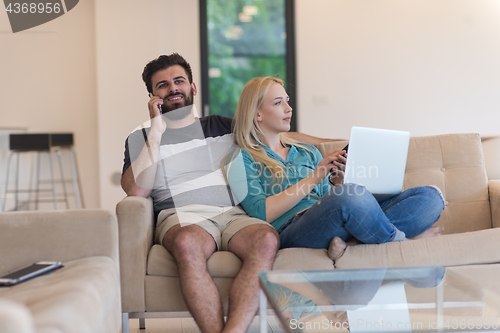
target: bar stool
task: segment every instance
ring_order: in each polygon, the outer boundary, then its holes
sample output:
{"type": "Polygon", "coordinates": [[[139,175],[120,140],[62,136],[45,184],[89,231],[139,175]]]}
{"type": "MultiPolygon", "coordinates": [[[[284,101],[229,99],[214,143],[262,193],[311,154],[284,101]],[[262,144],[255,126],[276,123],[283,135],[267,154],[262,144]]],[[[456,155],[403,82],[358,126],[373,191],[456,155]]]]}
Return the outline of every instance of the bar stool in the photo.
{"type": "Polygon", "coordinates": [[[14,193],[15,206],[13,210],[19,210],[21,204],[27,203],[29,209],[31,201],[35,203],[35,209],[37,210],[40,202],[53,202],[54,209],[58,210],[58,201],[64,201],[67,209],[69,209],[68,192],[66,186],[66,182],[72,182],[76,208],[83,208],[84,206],[80,183],[79,174],[76,161],[76,154],[73,148],[73,133],[43,133],[41,134],[10,134],[9,139],[9,145],[10,151],[8,155],[4,196],[2,211],[5,211],[6,204],[8,197],[7,193],[14,193]],[[27,152],[32,152],[31,168],[29,186],[27,190],[19,189],[19,179],[20,155],[27,152]],[[45,154],[48,157],[50,176],[51,189],[40,189],[40,184],[48,181],[40,179],[41,161],[41,156],[45,154]],[[55,154],[57,158],[59,166],[60,181],[63,191],[63,198],[59,198],[56,192],[56,181],[54,177],[54,171],[52,158],[55,154]],[[67,180],[64,176],[62,157],[62,151],[68,151],[70,157],[72,180],[67,180]],[[16,170],[14,189],[9,190],[9,175],[13,155],[16,157],[16,170]],[[52,192],[52,200],[44,200],[40,199],[39,193],[48,191],[52,192]],[[22,201],[19,200],[19,193],[28,193],[28,200],[22,201]],[[33,179],[33,174],[35,170],[36,163],[36,180],[33,179]],[[35,199],[31,199],[34,192],[35,199]],[[33,190],[33,182],[36,186],[33,190]]]}

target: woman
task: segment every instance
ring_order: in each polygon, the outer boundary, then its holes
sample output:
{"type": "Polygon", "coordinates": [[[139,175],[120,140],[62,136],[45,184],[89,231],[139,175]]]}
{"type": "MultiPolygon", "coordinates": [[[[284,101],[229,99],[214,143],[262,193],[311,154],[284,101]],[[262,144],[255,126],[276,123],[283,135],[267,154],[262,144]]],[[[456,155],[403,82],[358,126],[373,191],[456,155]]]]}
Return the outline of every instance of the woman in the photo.
{"type": "Polygon", "coordinates": [[[297,143],[283,133],[289,131],[293,109],[288,105],[289,98],[280,79],[268,77],[254,79],[247,83],[242,92],[236,110],[234,136],[239,148],[229,157],[233,163],[238,160],[244,163],[244,175],[232,164],[225,170],[230,186],[248,215],[268,221],[278,230],[281,241],[281,248],[297,247],[326,248],[331,259],[335,260],[342,255],[349,241],[365,243],[380,243],[435,236],[443,233],[443,227],[431,227],[439,218],[444,206],[444,200],[438,188],[430,186],[412,188],[380,203],[364,187],[354,184],[342,184],[346,158],[346,152],[342,150],[331,150],[324,159],[317,149],[310,145],[297,143]]]}

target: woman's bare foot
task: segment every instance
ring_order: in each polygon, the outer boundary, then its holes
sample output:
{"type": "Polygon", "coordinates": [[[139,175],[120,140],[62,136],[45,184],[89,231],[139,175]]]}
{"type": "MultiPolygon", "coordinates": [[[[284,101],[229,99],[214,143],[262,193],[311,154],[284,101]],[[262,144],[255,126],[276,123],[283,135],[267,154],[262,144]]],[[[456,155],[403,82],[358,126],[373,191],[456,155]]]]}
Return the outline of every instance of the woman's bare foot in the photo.
{"type": "Polygon", "coordinates": [[[411,240],[414,240],[419,239],[432,237],[442,235],[444,232],[444,228],[441,226],[435,226],[433,227],[432,227],[420,234],[412,238],[408,238],[411,240]]]}
{"type": "Polygon", "coordinates": [[[347,246],[346,242],[341,239],[340,237],[336,236],[330,241],[329,247],[327,253],[329,258],[334,261],[338,259],[344,252],[347,246]]]}

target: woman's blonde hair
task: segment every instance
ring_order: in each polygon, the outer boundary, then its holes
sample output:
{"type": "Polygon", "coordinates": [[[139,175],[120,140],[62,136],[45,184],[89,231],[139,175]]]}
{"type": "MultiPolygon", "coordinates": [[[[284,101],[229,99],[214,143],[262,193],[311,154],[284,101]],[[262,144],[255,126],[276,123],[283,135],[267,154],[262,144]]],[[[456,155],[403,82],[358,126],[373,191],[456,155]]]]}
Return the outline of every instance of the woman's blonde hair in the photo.
{"type": "MultiPolygon", "coordinates": [[[[234,136],[236,144],[242,149],[246,149],[256,163],[262,168],[267,168],[271,173],[273,180],[277,179],[280,184],[286,176],[283,164],[269,156],[267,154],[263,147],[258,144],[259,140],[258,135],[263,133],[255,117],[257,110],[261,108],[263,104],[264,98],[271,86],[276,83],[283,86],[283,82],[281,79],[272,77],[259,77],[251,80],[246,84],[241,93],[237,106],[234,118],[234,136]]],[[[283,133],[280,133],[280,141],[283,146],[286,144],[299,146],[309,150],[308,148],[301,145],[283,133]]]]}

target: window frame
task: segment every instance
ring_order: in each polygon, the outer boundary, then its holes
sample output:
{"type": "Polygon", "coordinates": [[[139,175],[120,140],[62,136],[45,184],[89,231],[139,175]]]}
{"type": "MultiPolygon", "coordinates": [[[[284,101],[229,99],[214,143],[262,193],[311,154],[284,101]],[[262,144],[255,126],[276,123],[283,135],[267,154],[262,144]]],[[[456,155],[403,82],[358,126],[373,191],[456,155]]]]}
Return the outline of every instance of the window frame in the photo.
{"type": "MultiPolygon", "coordinates": [[[[287,92],[290,98],[290,104],[294,111],[291,123],[291,131],[297,131],[297,111],[296,72],[295,39],[295,0],[284,0],[285,4],[286,46],[286,74],[287,92]]],[[[201,112],[203,116],[209,115],[210,96],[210,91],[209,87],[210,83],[208,72],[209,68],[208,53],[207,0],[199,0],[200,44],[201,78],[202,96],[202,108],[201,112]]]]}

